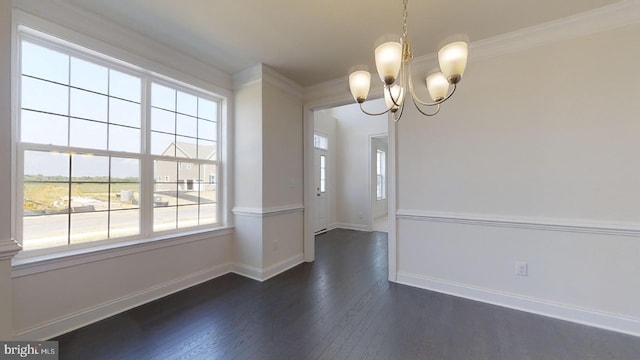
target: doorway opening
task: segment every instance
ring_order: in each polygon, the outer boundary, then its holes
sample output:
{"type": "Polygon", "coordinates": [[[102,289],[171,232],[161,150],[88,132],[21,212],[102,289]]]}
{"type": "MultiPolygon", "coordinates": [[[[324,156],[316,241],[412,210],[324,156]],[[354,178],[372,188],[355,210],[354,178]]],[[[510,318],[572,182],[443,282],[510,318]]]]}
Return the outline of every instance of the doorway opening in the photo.
{"type": "MultiPolygon", "coordinates": [[[[378,189],[377,152],[372,152],[372,138],[383,142],[386,136],[386,147],[382,182],[387,209],[386,220],[389,280],[395,282],[397,278],[396,212],[395,170],[395,124],[389,116],[370,117],[363,114],[357,105],[352,103],[350,98],[341,98],[308,103],[304,105],[304,167],[305,174],[304,189],[304,258],[307,263],[315,260],[315,232],[325,227],[318,225],[323,216],[317,214],[324,205],[316,200],[323,195],[319,190],[321,183],[326,187],[327,224],[326,231],[339,228],[363,231],[374,231],[374,218],[382,222],[384,218],[381,212],[374,211],[374,204],[381,205],[378,201],[378,189]],[[324,180],[321,181],[322,151],[316,151],[315,143],[318,139],[317,134],[327,136],[327,150],[324,165],[324,180]]],[[[380,98],[369,102],[373,110],[385,108],[384,100],[380,98]]],[[[383,224],[377,224],[376,229],[382,229],[383,224]]]]}
{"type": "Polygon", "coordinates": [[[325,232],[329,230],[329,198],[328,175],[328,153],[329,149],[328,142],[328,136],[318,132],[314,132],[314,183],[316,194],[314,201],[315,214],[314,225],[314,234],[316,235],[325,232]]]}

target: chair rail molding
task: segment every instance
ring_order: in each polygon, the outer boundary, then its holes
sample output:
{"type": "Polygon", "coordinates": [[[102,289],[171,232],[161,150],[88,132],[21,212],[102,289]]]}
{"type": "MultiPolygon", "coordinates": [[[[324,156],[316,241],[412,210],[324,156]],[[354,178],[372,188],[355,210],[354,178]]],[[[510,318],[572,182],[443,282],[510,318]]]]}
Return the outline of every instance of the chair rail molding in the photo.
{"type": "Polygon", "coordinates": [[[550,218],[517,216],[509,216],[490,214],[456,213],[431,211],[408,209],[399,209],[396,214],[397,218],[402,220],[451,223],[495,227],[519,228],[539,230],[594,234],[624,236],[640,237],[640,223],[603,222],[577,219],[550,218]]]}
{"type": "Polygon", "coordinates": [[[237,207],[234,207],[232,211],[234,215],[242,216],[257,217],[265,217],[282,215],[292,213],[300,212],[304,211],[304,204],[290,204],[292,205],[277,206],[273,207],[261,208],[237,207]]]}

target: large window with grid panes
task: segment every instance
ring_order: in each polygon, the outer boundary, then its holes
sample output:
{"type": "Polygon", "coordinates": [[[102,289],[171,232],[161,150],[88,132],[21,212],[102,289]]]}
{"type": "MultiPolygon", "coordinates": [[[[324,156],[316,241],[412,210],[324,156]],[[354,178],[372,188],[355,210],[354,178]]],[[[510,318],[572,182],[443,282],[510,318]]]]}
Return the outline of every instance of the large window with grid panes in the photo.
{"type": "Polygon", "coordinates": [[[207,229],[220,225],[219,178],[220,131],[222,98],[208,92],[82,48],[28,31],[18,35],[18,87],[16,116],[17,222],[16,233],[25,251],[56,248],[86,247],[107,242],[145,238],[188,230],[207,229]]]}

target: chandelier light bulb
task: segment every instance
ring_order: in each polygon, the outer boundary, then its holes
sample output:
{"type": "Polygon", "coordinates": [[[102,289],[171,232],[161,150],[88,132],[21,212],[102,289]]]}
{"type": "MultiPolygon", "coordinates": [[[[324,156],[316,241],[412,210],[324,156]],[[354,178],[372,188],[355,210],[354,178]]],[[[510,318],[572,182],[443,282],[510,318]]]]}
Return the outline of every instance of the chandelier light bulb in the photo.
{"type": "Polygon", "coordinates": [[[441,71],[451,84],[457,84],[461,79],[467,64],[468,48],[468,44],[463,41],[456,41],[458,42],[453,42],[446,45],[441,48],[438,53],[438,58],[441,71]]]}
{"type": "Polygon", "coordinates": [[[402,63],[402,46],[400,42],[395,42],[391,41],[380,44],[375,50],[375,60],[377,71],[382,81],[387,85],[393,84],[399,73],[402,63]]]}
{"type": "Polygon", "coordinates": [[[366,99],[368,95],[370,88],[370,80],[371,76],[369,72],[365,70],[358,70],[352,72],[349,76],[349,85],[351,93],[355,100],[359,103],[363,103],[366,99]]]}
{"type": "Polygon", "coordinates": [[[430,74],[426,79],[426,85],[432,100],[437,102],[443,100],[449,92],[450,83],[449,82],[442,72],[438,71],[430,74]]]}

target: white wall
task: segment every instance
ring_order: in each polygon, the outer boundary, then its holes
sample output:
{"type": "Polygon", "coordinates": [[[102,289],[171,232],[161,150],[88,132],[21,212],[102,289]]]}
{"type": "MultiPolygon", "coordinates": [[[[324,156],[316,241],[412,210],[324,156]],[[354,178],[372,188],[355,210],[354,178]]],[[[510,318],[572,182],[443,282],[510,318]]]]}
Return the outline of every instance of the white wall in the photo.
{"type": "Polygon", "coordinates": [[[478,61],[471,61],[458,92],[436,118],[423,119],[414,112],[407,113],[398,126],[398,278],[401,282],[600,326],[640,334],[640,287],[636,286],[640,251],[640,168],[636,157],[640,154],[640,72],[634,70],[640,62],[640,50],[634,45],[640,35],[640,25],[633,25],[614,30],[536,47],[478,61]],[[518,277],[514,275],[516,261],[529,262],[529,277],[518,277]]]}
{"type": "Polygon", "coordinates": [[[234,191],[235,207],[258,208],[262,207],[263,200],[262,173],[263,164],[262,151],[263,142],[262,137],[262,86],[260,82],[254,82],[236,89],[234,96],[235,114],[234,125],[235,129],[234,148],[234,179],[235,183],[234,191]]]}
{"type": "Polygon", "coordinates": [[[12,238],[11,226],[12,222],[11,213],[13,201],[11,183],[11,171],[6,171],[12,167],[11,159],[13,150],[11,146],[11,56],[11,0],[0,0],[0,168],[4,170],[0,172],[0,290],[0,336],[0,340],[11,339],[13,335],[12,322],[12,306],[13,298],[11,272],[11,259],[19,249],[12,238]]]}
{"type": "Polygon", "coordinates": [[[278,207],[296,205],[301,205],[303,200],[302,177],[303,158],[302,153],[302,102],[298,97],[287,92],[275,85],[270,81],[265,81],[263,85],[263,162],[264,180],[262,184],[264,204],[265,207],[278,207]]]}
{"type": "Polygon", "coordinates": [[[51,270],[42,269],[32,273],[28,271],[23,275],[14,273],[13,284],[14,297],[13,316],[13,327],[17,337],[21,339],[38,339],[49,338],[188,287],[224,274],[231,270],[230,261],[232,257],[231,241],[232,237],[229,233],[218,237],[205,237],[201,240],[137,252],[122,256],[115,256],[51,270]]]}
{"type": "Polygon", "coordinates": [[[283,82],[287,81],[268,69],[267,81],[263,82],[263,152],[263,205],[271,214],[264,218],[265,247],[263,253],[263,267],[270,270],[275,266],[287,267],[301,263],[303,256],[303,139],[302,102],[296,89],[289,89],[290,84],[278,83],[278,79],[283,82]]]}
{"type": "Polygon", "coordinates": [[[263,64],[259,64],[234,76],[236,116],[236,191],[234,251],[234,271],[257,280],[265,280],[303,261],[303,193],[302,102],[297,94],[298,90],[294,84],[263,64]]]}

